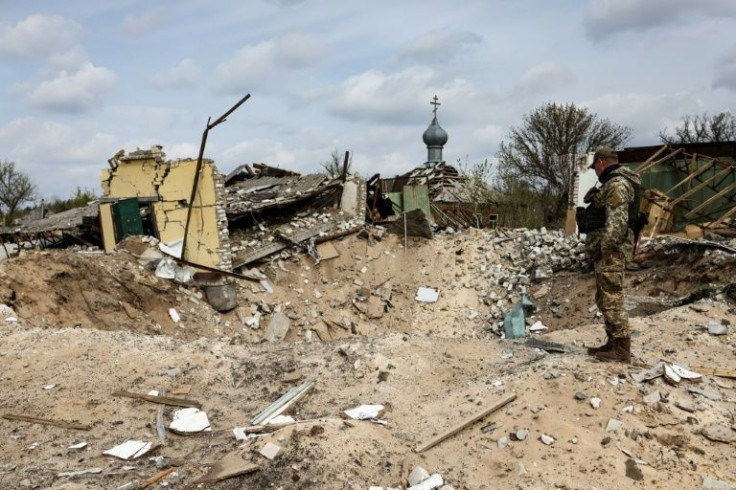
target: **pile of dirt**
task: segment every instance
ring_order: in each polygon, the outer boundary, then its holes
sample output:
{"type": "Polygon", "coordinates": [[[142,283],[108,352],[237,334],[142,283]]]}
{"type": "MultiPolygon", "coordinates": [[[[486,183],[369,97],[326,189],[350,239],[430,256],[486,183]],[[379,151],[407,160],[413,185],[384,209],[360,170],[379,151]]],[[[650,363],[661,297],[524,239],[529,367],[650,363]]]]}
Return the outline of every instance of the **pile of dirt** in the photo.
{"type": "MultiPolygon", "coordinates": [[[[49,488],[68,490],[115,488],[151,477],[172,464],[176,468],[156,485],[172,488],[340,488],[399,487],[406,472],[418,463],[456,489],[525,488],[705,488],[715,484],[736,486],[730,454],[734,381],[716,375],[678,383],[660,376],[644,382],[634,376],[662,360],[682,366],[734,370],[733,311],[728,295],[716,287],[712,295],[674,308],[673,303],[707,283],[728,283],[734,272],[733,255],[702,248],[674,261],[668,247],[649,254],[626,281],[632,317],[634,362],[631,366],[597,363],[583,352],[603,339],[601,320],[592,309],[594,281],[590,271],[562,271],[524,288],[538,308],[528,322],[541,321],[551,329],[533,338],[563,345],[561,350],[539,350],[543,343],[500,339],[488,299],[493,293],[495,307],[510,309],[522,293],[489,280],[489,267],[504,263],[502,247],[493,245],[494,232],[473,230],[438,235],[434,240],[405,240],[390,235],[374,245],[354,235],[332,242],[340,256],[317,264],[305,254],[269,260],[258,267],[267,284],[238,279],[238,308],[228,313],[215,313],[194,288],[161,279],[137,260],[151,245],[130,239],[113,255],[68,251],[29,253],[0,265],[0,296],[18,315],[0,315],[0,363],[3,367],[3,412],[89,425],[88,431],[0,419],[0,488],[49,488]],[[168,431],[162,440],[157,432],[158,404],[116,395],[118,389],[143,394],[153,390],[198,402],[209,417],[212,430],[187,437],[168,431]],[[307,380],[315,387],[287,412],[300,422],[237,440],[232,432],[287,392],[307,380]],[[256,472],[215,483],[196,484],[215,463],[234,454],[260,467],[256,472]],[[416,447],[513,394],[517,399],[427,451],[416,453],[416,447]],[[130,439],[161,443],[151,454],[127,462],[101,453],[130,439]],[[348,420],[343,411],[364,404],[383,404],[382,423],[348,420]],[[284,340],[264,341],[274,318],[288,319],[284,340]],[[415,300],[419,287],[437,288],[440,297],[433,304],[415,300]],[[258,454],[268,441],[282,448],[273,461],[258,454]],[[652,315],[636,308],[656,301],[664,307],[652,315]],[[169,308],[178,310],[180,322],[172,321],[169,308]],[[718,335],[708,332],[712,325],[722,326],[718,335]]],[[[165,407],[162,415],[168,425],[178,407],[165,407]]]]}

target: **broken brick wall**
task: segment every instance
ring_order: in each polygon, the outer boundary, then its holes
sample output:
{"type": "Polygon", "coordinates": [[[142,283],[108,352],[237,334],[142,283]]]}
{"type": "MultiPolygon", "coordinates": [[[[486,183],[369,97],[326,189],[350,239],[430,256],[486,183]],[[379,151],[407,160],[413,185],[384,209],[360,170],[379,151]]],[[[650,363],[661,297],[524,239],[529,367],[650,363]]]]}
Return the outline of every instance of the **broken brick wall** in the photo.
{"type": "MultiPolygon", "coordinates": [[[[197,163],[193,158],[174,161],[165,161],[162,153],[143,151],[120,158],[114,168],[103,171],[102,179],[103,199],[111,200],[135,197],[144,202],[148,202],[157,236],[163,243],[171,243],[184,237],[187,218],[197,163]]],[[[228,270],[232,263],[227,230],[227,220],[224,213],[224,188],[222,179],[211,160],[204,160],[191,213],[185,259],[198,264],[228,270]]]]}

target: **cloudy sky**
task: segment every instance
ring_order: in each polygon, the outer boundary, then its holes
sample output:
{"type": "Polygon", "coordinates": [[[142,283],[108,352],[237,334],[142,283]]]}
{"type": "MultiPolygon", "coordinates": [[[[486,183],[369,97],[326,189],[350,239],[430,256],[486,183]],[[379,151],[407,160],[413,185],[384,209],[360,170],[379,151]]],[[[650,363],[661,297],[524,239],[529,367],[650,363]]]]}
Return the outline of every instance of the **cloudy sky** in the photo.
{"type": "Polygon", "coordinates": [[[736,0],[423,0],[383,1],[288,0],[70,1],[0,0],[0,160],[12,160],[36,182],[40,197],[68,197],[78,185],[100,192],[99,175],[114,152],[161,144],[169,157],[196,157],[207,117],[218,117],[248,92],[252,98],[209,135],[206,153],[224,174],[243,163],[261,162],[298,171],[317,171],[333,150],[352,152],[355,171],[392,177],[423,163],[428,155],[421,138],[432,117],[430,101],[435,94],[440,98],[439,122],[450,135],[443,154],[447,162],[492,160],[510,127],[519,126],[523,115],[550,101],[583,105],[604,118],[633,127],[635,137],[628,146],[656,144],[659,129],[675,126],[683,114],[736,110],[736,0]]]}

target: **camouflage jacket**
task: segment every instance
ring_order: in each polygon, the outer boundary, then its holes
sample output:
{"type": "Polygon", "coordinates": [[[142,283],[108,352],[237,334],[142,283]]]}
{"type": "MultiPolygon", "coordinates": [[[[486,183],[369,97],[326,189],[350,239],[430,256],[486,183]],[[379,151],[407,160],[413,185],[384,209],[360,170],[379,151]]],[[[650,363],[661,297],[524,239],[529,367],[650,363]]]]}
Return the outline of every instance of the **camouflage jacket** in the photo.
{"type": "Polygon", "coordinates": [[[628,212],[629,204],[635,199],[633,182],[640,186],[641,181],[639,176],[624,166],[615,169],[608,174],[604,173],[600,192],[593,195],[593,202],[596,206],[605,207],[606,211],[606,220],[604,228],[589,233],[586,240],[588,250],[603,253],[633,246],[633,233],[628,224],[629,219],[628,212]]]}

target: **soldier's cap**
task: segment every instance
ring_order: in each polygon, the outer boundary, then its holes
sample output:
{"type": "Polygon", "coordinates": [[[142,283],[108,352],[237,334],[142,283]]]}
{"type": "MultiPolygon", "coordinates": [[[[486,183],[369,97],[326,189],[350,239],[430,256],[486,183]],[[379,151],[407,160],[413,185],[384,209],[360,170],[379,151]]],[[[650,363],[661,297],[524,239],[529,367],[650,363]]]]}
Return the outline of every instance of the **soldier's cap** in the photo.
{"type": "Polygon", "coordinates": [[[595,162],[600,158],[613,158],[618,159],[618,155],[617,151],[612,148],[608,147],[601,147],[594,153],[593,161],[589,167],[589,168],[593,169],[595,166],[595,162]]]}

